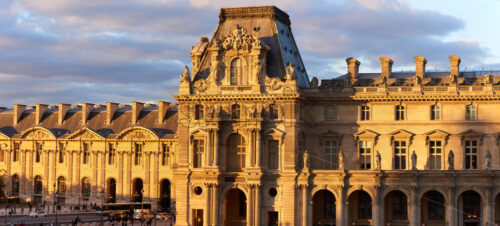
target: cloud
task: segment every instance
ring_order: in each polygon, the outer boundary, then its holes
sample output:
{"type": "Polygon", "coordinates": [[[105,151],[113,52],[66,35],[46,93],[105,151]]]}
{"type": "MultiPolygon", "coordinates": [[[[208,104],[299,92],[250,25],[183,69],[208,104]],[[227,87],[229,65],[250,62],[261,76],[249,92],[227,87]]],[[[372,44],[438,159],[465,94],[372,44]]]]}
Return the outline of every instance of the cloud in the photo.
{"type": "MultiPolygon", "coordinates": [[[[267,1],[183,0],[152,0],[94,1],[76,0],[72,1],[4,0],[0,9],[0,93],[3,105],[45,103],[52,104],[60,102],[77,103],[87,101],[97,103],[109,101],[121,102],[158,100],[162,99],[173,100],[171,96],[177,92],[178,77],[183,70],[183,65],[190,65],[189,48],[198,42],[200,35],[211,36],[217,25],[219,8],[261,4],[267,4],[267,1]]],[[[471,67],[479,65],[488,52],[476,40],[442,41],[446,37],[465,28],[465,23],[460,19],[433,11],[415,9],[405,0],[381,0],[371,1],[325,0],[321,1],[299,0],[279,0],[271,2],[290,14],[295,37],[310,77],[333,78],[345,72],[345,57],[355,56],[362,61],[361,70],[379,70],[378,58],[384,54],[394,59],[396,68],[413,68],[413,55],[427,56],[430,67],[447,68],[447,56],[453,54],[461,55],[464,63],[471,67]]]]}

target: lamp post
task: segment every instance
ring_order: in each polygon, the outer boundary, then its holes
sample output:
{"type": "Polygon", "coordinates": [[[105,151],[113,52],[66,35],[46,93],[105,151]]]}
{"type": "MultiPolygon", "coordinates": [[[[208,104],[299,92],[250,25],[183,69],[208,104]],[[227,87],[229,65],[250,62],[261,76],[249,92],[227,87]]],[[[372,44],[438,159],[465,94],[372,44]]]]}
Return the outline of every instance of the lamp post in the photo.
{"type": "Polygon", "coordinates": [[[55,221],[55,225],[57,226],[58,224],[57,209],[56,210],[57,206],[57,200],[56,200],[58,192],[56,190],[56,185],[55,181],[53,185],[54,191],[54,205],[55,221]]]}

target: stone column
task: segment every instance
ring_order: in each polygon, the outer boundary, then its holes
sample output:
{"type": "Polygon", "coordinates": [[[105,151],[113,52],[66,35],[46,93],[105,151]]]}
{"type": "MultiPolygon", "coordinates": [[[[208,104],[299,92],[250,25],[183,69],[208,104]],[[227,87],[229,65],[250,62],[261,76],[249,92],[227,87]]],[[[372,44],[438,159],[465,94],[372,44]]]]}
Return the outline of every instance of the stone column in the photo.
{"type": "Polygon", "coordinates": [[[254,148],[255,148],[253,144],[254,144],[254,135],[253,137],[254,132],[253,129],[248,129],[248,139],[247,139],[249,143],[248,144],[248,150],[246,154],[246,162],[245,164],[246,168],[252,167],[253,165],[253,156],[254,148]]]}
{"type": "Polygon", "coordinates": [[[253,226],[253,213],[252,208],[253,210],[254,197],[253,193],[254,189],[253,190],[253,185],[249,185],[248,187],[250,188],[248,194],[246,216],[247,222],[247,226],[253,226]]]}
{"type": "MultiPolygon", "coordinates": [[[[203,216],[204,220],[203,218],[204,225],[203,223],[204,226],[209,226],[210,225],[210,221],[211,211],[213,211],[210,207],[212,196],[212,185],[209,183],[205,183],[205,188],[204,188],[206,192],[205,193],[205,212],[203,216]]],[[[209,136],[210,138],[210,135],[209,136]]]]}
{"type": "Polygon", "coordinates": [[[336,224],[340,226],[343,226],[347,224],[347,214],[346,209],[347,211],[346,205],[346,201],[344,187],[340,185],[338,195],[339,196],[337,201],[336,199],[336,224]]]}
{"type": "Polygon", "coordinates": [[[255,221],[254,225],[259,226],[257,225],[261,225],[261,221],[260,217],[261,213],[260,198],[260,185],[255,185],[255,204],[254,208],[255,212],[255,221]]]}
{"type": "Polygon", "coordinates": [[[214,184],[212,187],[213,192],[212,201],[212,217],[213,223],[212,221],[212,226],[217,226],[219,221],[218,215],[219,205],[219,194],[218,184],[214,184]]]}
{"type": "Polygon", "coordinates": [[[308,224],[308,219],[307,215],[308,211],[308,199],[307,195],[308,187],[307,185],[304,185],[300,186],[301,190],[302,202],[301,207],[302,205],[302,213],[301,211],[302,218],[301,216],[303,226],[307,226],[308,224]]]}
{"type": "Polygon", "coordinates": [[[257,140],[256,145],[256,167],[261,168],[261,158],[262,152],[261,141],[262,143],[261,131],[258,130],[256,133],[257,140]]]}
{"type": "Polygon", "coordinates": [[[381,200],[380,195],[380,186],[375,186],[373,196],[374,194],[374,198],[372,201],[372,214],[373,226],[383,226],[384,214],[384,204],[381,200]]]}
{"type": "Polygon", "coordinates": [[[420,217],[419,210],[420,202],[418,194],[418,191],[416,186],[410,186],[410,198],[409,217],[409,225],[412,226],[420,226],[420,217]]]}
{"type": "Polygon", "coordinates": [[[484,209],[484,225],[487,226],[493,226],[495,225],[494,216],[495,215],[494,208],[494,198],[492,192],[492,186],[487,186],[485,190],[485,201],[482,208],[484,209]]]}
{"type": "Polygon", "coordinates": [[[219,162],[219,136],[218,129],[215,129],[214,134],[214,158],[213,163],[214,161],[214,166],[218,166],[219,162]]]}
{"type": "Polygon", "coordinates": [[[456,196],[455,192],[455,188],[453,185],[449,185],[451,186],[448,186],[448,199],[446,203],[446,217],[447,225],[457,225],[457,206],[455,200],[455,196],[456,196]]]}
{"type": "Polygon", "coordinates": [[[205,158],[205,160],[203,165],[206,167],[206,166],[210,166],[212,165],[211,154],[213,149],[212,138],[212,130],[210,129],[208,129],[208,134],[207,141],[206,150],[204,154],[205,158]]]}

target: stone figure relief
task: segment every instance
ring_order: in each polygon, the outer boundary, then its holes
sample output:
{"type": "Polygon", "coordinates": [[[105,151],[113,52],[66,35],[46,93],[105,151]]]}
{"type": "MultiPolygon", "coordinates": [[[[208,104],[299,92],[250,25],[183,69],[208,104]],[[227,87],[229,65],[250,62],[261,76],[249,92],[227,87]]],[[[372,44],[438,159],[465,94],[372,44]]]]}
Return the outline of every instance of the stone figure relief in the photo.
{"type": "Polygon", "coordinates": [[[190,83],[191,81],[189,69],[187,65],[184,66],[184,71],[181,75],[181,83],[190,83]]]}
{"type": "Polygon", "coordinates": [[[267,89],[271,91],[275,91],[281,89],[283,86],[281,79],[277,78],[273,78],[267,77],[265,79],[266,90],[267,89]]]}
{"type": "Polygon", "coordinates": [[[295,70],[295,66],[290,62],[289,62],[287,67],[286,70],[286,76],[285,78],[287,82],[290,81],[296,80],[297,75],[295,70]]]}
{"type": "Polygon", "coordinates": [[[310,158],[307,150],[305,150],[303,156],[303,161],[304,161],[303,163],[304,169],[309,169],[310,167],[310,158]]]}
{"type": "Polygon", "coordinates": [[[492,156],[490,151],[488,150],[486,154],[485,164],[486,166],[485,165],[486,170],[491,170],[492,168],[492,156]]]}
{"type": "Polygon", "coordinates": [[[317,77],[313,77],[311,80],[310,84],[311,88],[317,88],[319,86],[319,82],[317,77]]]}
{"type": "Polygon", "coordinates": [[[454,154],[452,150],[450,150],[448,156],[448,170],[454,170],[454,154]]]}
{"type": "Polygon", "coordinates": [[[209,86],[208,82],[204,79],[200,79],[194,83],[194,85],[195,89],[199,92],[203,92],[207,90],[209,87],[209,86]]]}
{"type": "Polygon", "coordinates": [[[484,77],[484,83],[487,84],[491,84],[493,83],[493,79],[491,74],[486,74],[484,77]]]}
{"type": "Polygon", "coordinates": [[[456,74],[449,73],[451,74],[448,76],[448,80],[450,84],[456,84],[458,83],[458,79],[456,74]]]}
{"type": "Polygon", "coordinates": [[[221,71],[222,64],[220,60],[215,57],[213,57],[211,62],[210,71],[209,77],[210,85],[218,85],[219,79],[219,75],[221,71]]]}
{"type": "Polygon", "coordinates": [[[344,169],[344,158],[343,151],[341,148],[339,151],[339,169],[344,169]]]}
{"type": "Polygon", "coordinates": [[[381,156],[378,150],[376,153],[376,169],[381,169],[381,156]]]}
{"type": "Polygon", "coordinates": [[[411,157],[412,166],[412,170],[417,170],[417,156],[415,150],[413,150],[411,157]]]}
{"type": "Polygon", "coordinates": [[[260,83],[260,82],[262,78],[263,72],[266,67],[266,64],[264,59],[262,60],[256,59],[254,67],[255,72],[254,74],[254,78],[256,82],[260,83]]]}
{"type": "Polygon", "coordinates": [[[248,33],[245,28],[242,28],[238,26],[230,32],[229,30],[224,40],[220,46],[224,49],[227,50],[233,49],[236,50],[245,50],[247,51],[253,48],[263,47],[262,46],[262,44],[258,38],[252,35],[248,34],[248,33]]]}
{"type": "Polygon", "coordinates": [[[414,76],[413,79],[413,84],[414,86],[418,86],[422,85],[422,79],[418,76],[414,76]]]}

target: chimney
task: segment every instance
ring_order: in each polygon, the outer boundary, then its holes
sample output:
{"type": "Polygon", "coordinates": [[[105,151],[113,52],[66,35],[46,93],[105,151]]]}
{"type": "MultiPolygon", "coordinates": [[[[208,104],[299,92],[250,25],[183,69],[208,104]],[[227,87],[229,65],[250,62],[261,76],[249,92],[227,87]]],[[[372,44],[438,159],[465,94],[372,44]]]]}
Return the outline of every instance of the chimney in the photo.
{"type": "Polygon", "coordinates": [[[392,73],[392,66],[393,62],[389,57],[385,56],[384,56],[379,59],[381,64],[381,75],[388,78],[392,73]]]}
{"type": "Polygon", "coordinates": [[[348,57],[350,58],[346,58],[346,60],[348,67],[348,73],[351,77],[351,80],[356,80],[358,76],[359,71],[359,67],[360,63],[357,59],[353,57],[348,57]]]}
{"type": "Polygon", "coordinates": [[[108,102],[106,104],[106,123],[107,125],[111,125],[113,117],[115,113],[118,108],[119,104],[118,103],[108,102]]]}
{"type": "Polygon", "coordinates": [[[22,114],[26,109],[26,105],[16,104],[14,104],[14,108],[13,123],[15,125],[17,125],[20,119],[22,114]]]}
{"type": "Polygon", "coordinates": [[[414,59],[416,67],[416,76],[422,78],[424,77],[425,73],[425,69],[427,61],[423,56],[415,56],[414,59]]]}
{"type": "Polygon", "coordinates": [[[87,122],[88,117],[90,114],[93,108],[94,108],[94,104],[90,103],[83,103],[81,104],[82,106],[82,125],[85,125],[87,122]]]}
{"type": "Polygon", "coordinates": [[[48,108],[48,105],[44,104],[36,104],[36,124],[40,124],[44,113],[45,113],[48,108]]]}
{"type": "Polygon", "coordinates": [[[158,104],[158,124],[162,124],[166,116],[166,113],[168,109],[170,106],[170,102],[163,101],[159,101],[158,104]]]}
{"type": "Polygon", "coordinates": [[[65,116],[67,112],[71,107],[71,105],[70,104],[60,103],[58,105],[58,123],[59,125],[63,123],[65,116]]]}
{"type": "Polygon", "coordinates": [[[144,107],[144,103],[134,101],[133,103],[132,101],[132,124],[136,124],[138,120],[140,113],[144,107]]]}
{"type": "Polygon", "coordinates": [[[451,55],[450,57],[449,55],[450,67],[450,74],[454,76],[458,77],[459,73],[459,66],[461,61],[460,57],[459,57],[455,55],[451,55]]]}

